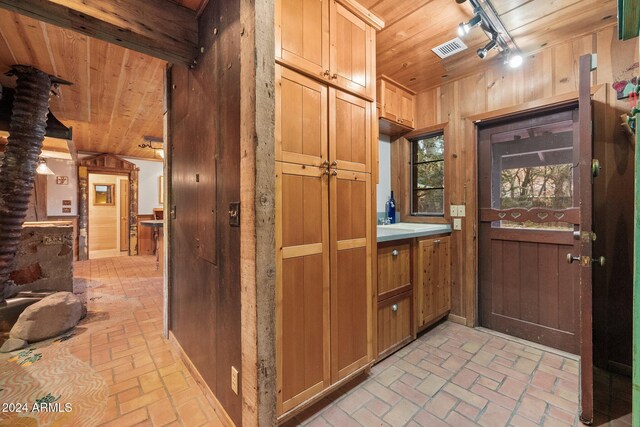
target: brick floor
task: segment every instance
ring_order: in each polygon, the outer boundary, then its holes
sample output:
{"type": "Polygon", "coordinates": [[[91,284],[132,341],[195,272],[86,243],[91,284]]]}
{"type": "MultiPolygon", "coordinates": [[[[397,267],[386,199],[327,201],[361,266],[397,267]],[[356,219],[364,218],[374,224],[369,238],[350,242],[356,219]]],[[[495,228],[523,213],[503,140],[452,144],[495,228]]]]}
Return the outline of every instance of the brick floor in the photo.
{"type": "MultiPolygon", "coordinates": [[[[571,357],[566,357],[483,331],[464,327],[450,322],[444,322],[421,336],[417,340],[373,367],[369,375],[361,378],[359,383],[326,398],[323,402],[290,421],[287,425],[335,426],[350,425],[379,426],[488,426],[580,426],[578,418],[578,361],[571,357]]],[[[630,426],[630,407],[608,397],[618,392],[630,397],[624,378],[600,373],[596,378],[597,398],[609,405],[597,405],[596,425],[630,426]],[[612,393],[606,393],[607,386],[612,393]]]]}
{"type": "Polygon", "coordinates": [[[155,268],[155,257],[140,256],[109,258],[79,262],[75,264],[75,278],[87,284],[85,297],[87,301],[89,312],[103,313],[116,321],[106,328],[99,322],[87,322],[80,325],[88,330],[69,341],[75,356],[88,363],[107,380],[110,395],[107,412],[102,419],[102,425],[112,425],[120,427],[136,425],[163,426],[167,425],[184,426],[218,426],[222,424],[191,375],[170,344],[162,335],[162,276],[155,268]],[[135,308],[127,312],[121,310],[124,306],[109,303],[115,297],[125,297],[135,308]]]}
{"type": "MultiPolygon", "coordinates": [[[[485,332],[446,322],[421,335],[417,340],[373,367],[369,375],[362,377],[292,420],[286,425],[331,426],[517,426],[555,426],[578,425],[578,364],[576,360],[485,332]]],[[[220,421],[188,371],[162,333],[162,277],[155,269],[154,257],[119,257],[80,262],[75,264],[75,276],[84,289],[83,297],[87,300],[89,315],[79,326],[80,333],[59,345],[66,346],[74,356],[91,366],[109,385],[108,399],[100,425],[124,427],[135,425],[160,426],[219,426],[220,421]]],[[[630,426],[630,384],[627,378],[596,371],[596,417],[594,425],[630,426]]]]}

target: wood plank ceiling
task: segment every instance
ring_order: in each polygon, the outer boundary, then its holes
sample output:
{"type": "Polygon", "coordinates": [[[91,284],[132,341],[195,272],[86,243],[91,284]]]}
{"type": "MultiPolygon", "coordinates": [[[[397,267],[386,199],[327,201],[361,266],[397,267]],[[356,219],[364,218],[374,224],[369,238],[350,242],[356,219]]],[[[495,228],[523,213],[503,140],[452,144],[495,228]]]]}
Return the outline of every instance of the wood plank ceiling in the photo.
{"type": "MultiPolygon", "coordinates": [[[[363,5],[385,20],[386,26],[377,36],[377,75],[384,74],[418,92],[474,72],[494,61],[501,61],[494,52],[482,62],[475,52],[487,43],[488,39],[478,26],[462,39],[469,46],[468,50],[442,60],[433,53],[431,49],[456,37],[458,24],[469,20],[473,16],[472,6],[467,2],[458,5],[455,0],[359,0],[363,5]]],[[[505,26],[526,57],[544,48],[616,23],[616,0],[492,0],[493,5],[505,26]]]]}
{"type": "MultiPolygon", "coordinates": [[[[166,62],[161,60],[67,30],[62,29],[0,8],[0,85],[15,88],[15,77],[8,77],[3,74],[14,64],[32,65],[46,72],[72,82],[73,86],[59,88],[59,96],[51,99],[51,110],[65,125],[73,127],[75,148],[79,151],[106,152],[121,155],[154,159],[154,150],[138,148],[145,135],[163,137],[162,114],[163,76],[166,62]]],[[[197,11],[205,4],[207,0],[177,0],[176,2],[197,11]]]]}

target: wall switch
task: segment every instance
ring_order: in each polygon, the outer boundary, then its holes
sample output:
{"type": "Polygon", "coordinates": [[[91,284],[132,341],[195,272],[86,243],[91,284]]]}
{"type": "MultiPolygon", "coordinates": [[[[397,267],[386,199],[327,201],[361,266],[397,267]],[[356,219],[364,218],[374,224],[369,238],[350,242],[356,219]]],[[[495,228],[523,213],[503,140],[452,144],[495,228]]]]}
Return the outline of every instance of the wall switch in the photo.
{"type": "Polygon", "coordinates": [[[464,205],[458,205],[457,207],[457,211],[458,215],[457,216],[461,217],[465,217],[466,215],[466,206],[464,205]]]}
{"type": "Polygon", "coordinates": [[[453,223],[453,230],[461,230],[461,219],[459,218],[454,218],[453,223]]]}
{"type": "Polygon", "coordinates": [[[455,217],[458,216],[458,206],[456,205],[450,205],[450,215],[451,217],[455,217]]]}
{"type": "Polygon", "coordinates": [[[238,395],[238,370],[234,367],[232,365],[231,370],[231,387],[233,392],[237,395],[238,395]]]}

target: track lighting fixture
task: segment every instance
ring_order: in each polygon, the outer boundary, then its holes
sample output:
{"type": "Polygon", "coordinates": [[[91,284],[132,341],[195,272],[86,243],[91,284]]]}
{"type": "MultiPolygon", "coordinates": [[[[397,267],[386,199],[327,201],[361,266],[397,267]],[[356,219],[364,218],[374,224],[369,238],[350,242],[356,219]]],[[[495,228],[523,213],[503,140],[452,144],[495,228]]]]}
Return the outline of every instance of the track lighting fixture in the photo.
{"type": "Polygon", "coordinates": [[[477,49],[477,55],[478,55],[480,59],[484,59],[491,50],[497,47],[498,43],[497,42],[497,35],[492,36],[494,37],[482,48],[477,49]]]}
{"type": "Polygon", "coordinates": [[[482,19],[480,15],[476,13],[467,23],[461,23],[459,24],[457,32],[460,37],[464,36],[470,32],[472,28],[480,24],[482,19]]]}
{"type": "Polygon", "coordinates": [[[483,31],[490,40],[484,47],[477,49],[476,53],[480,59],[485,59],[492,49],[497,49],[504,62],[512,68],[516,68],[522,66],[523,60],[518,47],[501,20],[499,15],[493,5],[491,0],[456,0],[456,3],[461,4],[468,2],[473,9],[473,16],[468,22],[460,24],[457,29],[458,36],[462,37],[470,32],[473,27],[480,26],[483,31]]]}

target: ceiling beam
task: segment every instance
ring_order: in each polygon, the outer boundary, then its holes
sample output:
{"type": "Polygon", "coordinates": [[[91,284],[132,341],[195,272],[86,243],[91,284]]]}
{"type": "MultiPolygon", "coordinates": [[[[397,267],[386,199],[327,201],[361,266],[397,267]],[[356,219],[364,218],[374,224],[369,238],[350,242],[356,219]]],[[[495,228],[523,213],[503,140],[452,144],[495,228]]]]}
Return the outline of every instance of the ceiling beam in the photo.
{"type": "Polygon", "coordinates": [[[64,28],[68,29],[162,59],[172,63],[191,64],[197,55],[198,34],[196,12],[167,0],[123,0],[107,2],[103,0],[0,0],[0,7],[64,28]]]}

